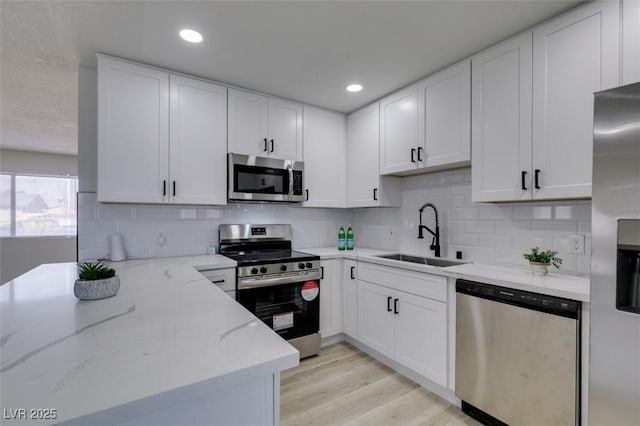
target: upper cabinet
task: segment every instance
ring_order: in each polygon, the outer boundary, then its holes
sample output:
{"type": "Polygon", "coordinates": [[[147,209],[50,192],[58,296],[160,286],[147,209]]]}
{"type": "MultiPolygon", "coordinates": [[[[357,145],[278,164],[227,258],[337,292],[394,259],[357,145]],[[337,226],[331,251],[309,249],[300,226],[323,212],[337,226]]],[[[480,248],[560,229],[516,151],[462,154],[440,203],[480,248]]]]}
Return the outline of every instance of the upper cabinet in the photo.
{"type": "Polygon", "coordinates": [[[623,0],[622,5],[622,85],[640,82],[640,1],[634,0],[623,0]]]}
{"type": "Polygon", "coordinates": [[[412,85],[380,100],[380,174],[390,174],[415,169],[420,155],[418,151],[418,90],[417,85],[412,85]]]}
{"type": "Polygon", "coordinates": [[[593,148],[593,92],[619,86],[619,3],[603,1],[589,4],[551,21],[533,30],[533,197],[539,199],[591,197],[592,152],[593,148]]]}
{"type": "Polygon", "coordinates": [[[473,57],[472,93],[472,189],[473,201],[502,201],[531,199],[530,183],[532,144],[531,122],[532,96],[532,33],[528,32],[493,47],[473,57]]]}
{"type": "Polygon", "coordinates": [[[419,168],[434,169],[466,165],[470,162],[471,128],[471,60],[465,60],[428,77],[418,83],[418,118],[419,116],[417,159],[419,168]]]}
{"type": "Polygon", "coordinates": [[[464,165],[470,162],[470,128],[471,124],[470,111],[471,94],[470,59],[445,69],[380,100],[380,173],[404,175],[464,165]]]}
{"type": "Polygon", "coordinates": [[[380,111],[379,106],[377,102],[352,113],[347,117],[346,168],[347,190],[347,207],[401,206],[401,178],[381,176],[379,171],[380,127],[380,111]]]}
{"type": "Polygon", "coordinates": [[[233,89],[229,89],[228,100],[228,152],[259,156],[271,156],[282,159],[302,160],[302,104],[296,103],[233,89]]]}
{"type": "Polygon", "coordinates": [[[98,200],[102,202],[169,203],[190,204],[226,204],[225,156],[226,148],[226,88],[198,80],[172,75],[167,72],[103,56],[98,56],[98,200]]]}
{"type": "Polygon", "coordinates": [[[563,15],[534,29],[532,34],[526,33],[495,46],[473,57],[472,201],[513,201],[533,199],[589,198],[591,194],[592,147],[593,129],[593,93],[619,85],[619,6],[613,2],[593,2],[563,15]]]}
{"type": "Polygon", "coordinates": [[[345,115],[305,105],[303,111],[304,171],[305,199],[303,206],[308,207],[345,207],[346,196],[345,165],[345,115]]]}

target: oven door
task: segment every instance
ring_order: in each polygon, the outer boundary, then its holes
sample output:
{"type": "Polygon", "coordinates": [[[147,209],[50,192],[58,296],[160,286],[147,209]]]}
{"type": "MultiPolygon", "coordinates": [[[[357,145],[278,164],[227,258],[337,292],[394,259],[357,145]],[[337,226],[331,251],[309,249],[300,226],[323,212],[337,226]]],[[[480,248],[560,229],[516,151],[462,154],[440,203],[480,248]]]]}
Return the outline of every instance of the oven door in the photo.
{"type": "Polygon", "coordinates": [[[239,201],[255,200],[260,201],[272,201],[299,202],[303,201],[303,162],[252,156],[229,153],[228,169],[229,173],[228,180],[228,199],[239,201]]]}
{"type": "Polygon", "coordinates": [[[302,282],[237,290],[237,301],[285,339],[288,340],[319,332],[319,293],[320,289],[318,280],[310,280],[302,282]]]}

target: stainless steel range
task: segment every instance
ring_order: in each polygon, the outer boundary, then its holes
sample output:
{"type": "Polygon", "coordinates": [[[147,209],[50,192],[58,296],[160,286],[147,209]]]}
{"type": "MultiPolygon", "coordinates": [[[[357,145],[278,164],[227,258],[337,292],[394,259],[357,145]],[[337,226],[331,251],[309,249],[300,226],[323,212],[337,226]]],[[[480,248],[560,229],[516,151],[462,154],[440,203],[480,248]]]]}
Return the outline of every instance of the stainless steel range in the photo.
{"type": "Polygon", "coordinates": [[[292,250],[292,231],[290,225],[278,224],[252,225],[244,224],[219,225],[219,253],[237,261],[236,300],[299,350],[301,358],[317,354],[320,349],[319,314],[321,269],[319,256],[292,250]]]}

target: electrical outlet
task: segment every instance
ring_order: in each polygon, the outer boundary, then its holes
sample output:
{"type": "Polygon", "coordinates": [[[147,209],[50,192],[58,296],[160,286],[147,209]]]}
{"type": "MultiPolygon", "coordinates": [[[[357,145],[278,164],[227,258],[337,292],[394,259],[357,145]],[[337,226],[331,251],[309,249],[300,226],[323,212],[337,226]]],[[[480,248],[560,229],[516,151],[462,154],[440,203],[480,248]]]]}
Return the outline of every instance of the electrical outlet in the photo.
{"type": "Polygon", "coordinates": [[[569,246],[569,254],[573,254],[582,255],[585,253],[585,238],[584,234],[577,234],[568,236],[569,246]]]}

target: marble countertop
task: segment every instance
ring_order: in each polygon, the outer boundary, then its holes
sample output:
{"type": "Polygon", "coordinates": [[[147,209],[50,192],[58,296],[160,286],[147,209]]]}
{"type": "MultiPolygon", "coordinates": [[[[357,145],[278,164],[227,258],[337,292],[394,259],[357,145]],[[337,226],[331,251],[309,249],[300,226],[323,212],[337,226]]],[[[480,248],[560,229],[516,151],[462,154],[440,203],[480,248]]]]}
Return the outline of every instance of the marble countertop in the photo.
{"type": "MultiPolygon", "coordinates": [[[[527,264],[520,267],[471,262],[461,265],[443,268],[376,257],[381,254],[397,253],[400,251],[389,251],[360,248],[350,251],[343,251],[333,247],[322,247],[318,248],[304,248],[299,250],[318,255],[323,259],[344,258],[368,262],[453,278],[459,278],[554,296],[567,298],[584,302],[589,302],[590,288],[590,278],[555,273],[551,268],[548,276],[541,277],[533,276],[527,264]]],[[[408,255],[424,256],[424,254],[407,253],[401,252],[408,255]]]]}
{"type": "Polygon", "coordinates": [[[74,297],[73,290],[76,272],[74,263],[44,264],[0,287],[1,333],[1,377],[2,409],[55,408],[59,422],[118,407],[130,406],[133,401],[144,401],[137,412],[172,401],[198,397],[219,389],[296,366],[299,362],[299,352],[235,301],[201,275],[196,269],[234,268],[235,262],[222,256],[198,256],[192,257],[125,261],[113,264],[122,283],[116,297],[95,301],[80,301],[74,297]]]}

